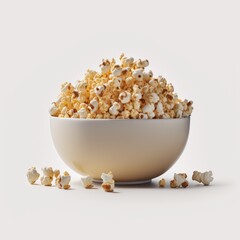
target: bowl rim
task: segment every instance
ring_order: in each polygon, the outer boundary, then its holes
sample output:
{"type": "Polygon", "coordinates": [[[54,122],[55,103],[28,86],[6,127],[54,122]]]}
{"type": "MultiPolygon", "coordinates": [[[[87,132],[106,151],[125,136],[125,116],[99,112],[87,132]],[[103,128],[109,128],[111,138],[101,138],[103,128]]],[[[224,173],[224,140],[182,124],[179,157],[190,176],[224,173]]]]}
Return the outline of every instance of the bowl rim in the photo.
{"type": "Polygon", "coordinates": [[[191,117],[191,115],[187,117],[177,118],[170,118],[154,119],[95,119],[85,118],[87,119],[79,118],[66,118],[51,116],[50,114],[50,119],[56,119],[54,120],[58,119],[60,121],[155,121],[159,120],[164,121],[174,121],[190,119],[191,117]]]}

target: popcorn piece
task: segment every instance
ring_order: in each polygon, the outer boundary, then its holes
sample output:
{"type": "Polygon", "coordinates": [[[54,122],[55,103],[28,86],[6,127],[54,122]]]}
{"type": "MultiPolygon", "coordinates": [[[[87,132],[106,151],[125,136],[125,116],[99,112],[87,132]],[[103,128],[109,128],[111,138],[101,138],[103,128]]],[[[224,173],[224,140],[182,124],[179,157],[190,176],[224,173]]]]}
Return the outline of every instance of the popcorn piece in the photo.
{"type": "Polygon", "coordinates": [[[58,177],[55,182],[56,186],[60,189],[64,189],[66,190],[70,188],[71,187],[69,183],[70,183],[71,179],[71,177],[67,171],[65,171],[61,177],[61,175],[59,176],[58,177]]]}
{"type": "Polygon", "coordinates": [[[78,112],[78,113],[81,119],[82,118],[87,118],[88,113],[86,109],[85,108],[81,108],[78,112]]]}
{"type": "Polygon", "coordinates": [[[125,57],[123,53],[120,57],[120,59],[122,63],[123,67],[131,67],[134,61],[134,58],[130,57],[130,58],[125,57]]]}
{"type": "Polygon", "coordinates": [[[89,109],[90,109],[92,113],[96,112],[98,108],[98,101],[94,99],[90,101],[89,109]]]}
{"type": "Polygon", "coordinates": [[[116,116],[117,114],[118,116],[119,112],[118,110],[120,109],[120,104],[118,102],[114,102],[113,104],[109,109],[109,113],[116,116]]]}
{"type": "Polygon", "coordinates": [[[52,184],[54,173],[53,169],[50,167],[44,167],[43,169],[42,167],[43,175],[40,180],[41,180],[41,184],[45,186],[52,186],[52,184]]]}
{"type": "Polygon", "coordinates": [[[117,77],[121,75],[122,73],[122,69],[119,65],[115,65],[112,70],[112,75],[115,77],[117,77]]]}
{"type": "Polygon", "coordinates": [[[159,187],[164,188],[166,186],[166,182],[164,178],[162,178],[159,182],[159,187]]]}
{"type": "Polygon", "coordinates": [[[48,176],[43,176],[39,179],[41,180],[41,184],[45,186],[52,186],[52,182],[53,178],[48,176]]]}
{"type": "Polygon", "coordinates": [[[94,184],[93,186],[93,179],[89,176],[81,178],[84,188],[89,188],[87,189],[93,188],[94,184]]]}
{"type": "Polygon", "coordinates": [[[111,69],[111,65],[109,60],[104,60],[103,58],[102,63],[100,66],[102,75],[103,74],[109,74],[111,69]]]}
{"type": "Polygon", "coordinates": [[[137,68],[144,68],[148,66],[149,65],[149,61],[147,60],[142,60],[140,59],[136,61],[136,64],[137,68]]]}
{"type": "Polygon", "coordinates": [[[197,171],[194,171],[192,176],[192,180],[198,181],[199,183],[203,183],[204,185],[208,185],[212,182],[214,178],[213,179],[212,174],[213,176],[212,171],[207,171],[202,173],[197,171]]]}
{"type": "Polygon", "coordinates": [[[112,192],[114,191],[115,181],[113,180],[113,176],[112,172],[107,173],[109,174],[103,173],[102,172],[101,177],[103,181],[102,185],[101,185],[104,191],[108,192],[112,192]]]}
{"type": "Polygon", "coordinates": [[[143,79],[143,70],[141,69],[136,69],[135,72],[134,70],[132,74],[133,78],[134,78],[139,81],[142,81],[143,79]]]}
{"type": "Polygon", "coordinates": [[[174,179],[176,182],[177,187],[180,187],[186,180],[186,176],[188,175],[184,174],[176,174],[175,172],[174,177],[174,179]]]}
{"type": "Polygon", "coordinates": [[[128,91],[123,91],[125,92],[120,93],[119,98],[120,101],[125,104],[129,102],[130,102],[131,97],[131,93],[127,92],[128,91]]]}
{"type": "Polygon", "coordinates": [[[96,86],[94,89],[95,94],[99,96],[101,96],[103,91],[104,91],[105,87],[106,86],[96,86]]]}
{"type": "Polygon", "coordinates": [[[40,175],[37,171],[35,167],[32,167],[28,169],[27,174],[27,178],[30,184],[34,184],[38,179],[40,175]]]}
{"type": "Polygon", "coordinates": [[[49,110],[50,115],[53,116],[57,116],[58,112],[58,106],[57,108],[55,104],[52,104],[49,110]]]}
{"type": "Polygon", "coordinates": [[[153,76],[153,72],[150,70],[143,72],[143,79],[147,81],[151,80],[151,79],[153,76]]]}

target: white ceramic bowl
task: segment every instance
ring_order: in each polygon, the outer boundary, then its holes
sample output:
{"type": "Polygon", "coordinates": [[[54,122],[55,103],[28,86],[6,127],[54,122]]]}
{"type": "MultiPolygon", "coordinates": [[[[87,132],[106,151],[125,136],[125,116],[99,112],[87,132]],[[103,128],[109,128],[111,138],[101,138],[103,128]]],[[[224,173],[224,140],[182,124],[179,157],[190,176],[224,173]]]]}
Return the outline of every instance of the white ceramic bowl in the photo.
{"type": "Polygon", "coordinates": [[[131,119],[127,120],[95,119],[73,119],[50,117],[51,133],[56,150],[65,163],[71,168],[82,175],[90,175],[96,180],[100,180],[101,172],[113,171],[115,181],[121,183],[141,183],[149,181],[153,178],[157,177],[169,169],[177,160],[183,151],[188,138],[190,123],[190,117],[186,118],[176,119],[135,120],[131,119]]]}

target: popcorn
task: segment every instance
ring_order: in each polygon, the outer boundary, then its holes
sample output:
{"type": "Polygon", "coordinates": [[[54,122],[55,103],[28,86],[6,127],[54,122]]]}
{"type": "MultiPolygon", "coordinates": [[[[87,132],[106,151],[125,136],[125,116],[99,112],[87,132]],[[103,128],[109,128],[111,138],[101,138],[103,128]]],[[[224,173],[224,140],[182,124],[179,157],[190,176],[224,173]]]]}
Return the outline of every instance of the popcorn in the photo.
{"type": "Polygon", "coordinates": [[[50,167],[44,167],[43,169],[42,167],[43,175],[40,179],[41,180],[41,184],[45,186],[52,186],[52,184],[54,173],[53,169],[50,167]]]}
{"type": "Polygon", "coordinates": [[[37,171],[35,167],[32,167],[28,169],[27,174],[27,178],[30,184],[34,184],[38,179],[40,175],[37,171]]]}
{"type": "Polygon", "coordinates": [[[103,181],[102,185],[101,185],[104,191],[108,192],[112,192],[114,191],[115,181],[113,180],[113,176],[112,172],[107,173],[109,174],[103,173],[101,174],[101,178],[103,181]]]}
{"type": "Polygon", "coordinates": [[[134,70],[132,74],[133,78],[134,78],[139,81],[142,81],[143,79],[143,70],[141,69],[138,69],[134,70]]]}
{"type": "Polygon", "coordinates": [[[157,103],[159,100],[159,96],[155,93],[151,93],[150,96],[150,102],[153,103],[157,103]]]}
{"type": "Polygon", "coordinates": [[[212,182],[214,178],[212,176],[212,171],[208,171],[203,173],[196,171],[194,171],[192,176],[192,180],[194,180],[200,183],[203,183],[204,185],[208,185],[212,182]]]}
{"type": "Polygon", "coordinates": [[[183,186],[181,185],[184,184],[186,181],[187,175],[184,173],[175,174],[177,173],[174,174],[174,179],[176,183],[177,187],[183,186]]]}
{"type": "Polygon", "coordinates": [[[93,179],[89,176],[81,178],[84,188],[89,188],[87,189],[92,188],[93,188],[93,179]]]}
{"type": "Polygon", "coordinates": [[[159,187],[164,188],[166,186],[166,182],[164,178],[162,178],[159,182],[159,187]]]}
{"type": "Polygon", "coordinates": [[[158,102],[157,105],[156,110],[157,116],[160,116],[164,114],[163,107],[163,106],[161,102],[158,102]]]}
{"type": "Polygon", "coordinates": [[[78,113],[81,119],[82,118],[87,118],[88,113],[86,109],[85,108],[81,108],[78,112],[78,113]]]}
{"type": "Polygon", "coordinates": [[[52,104],[49,110],[50,115],[53,116],[57,116],[58,112],[59,112],[58,107],[54,104],[52,104]]]}
{"type": "Polygon", "coordinates": [[[109,109],[109,113],[113,115],[118,115],[119,113],[119,111],[118,111],[120,108],[120,104],[118,102],[114,102],[113,104],[109,109]]]}
{"type": "Polygon", "coordinates": [[[51,116],[65,118],[83,118],[124,119],[132,118],[135,119],[152,119],[183,118],[188,117],[192,114],[193,108],[193,102],[186,100],[182,101],[174,91],[173,85],[167,82],[163,76],[154,77],[152,70],[146,70],[150,61],[140,59],[136,61],[131,57],[127,57],[123,54],[120,55],[120,63],[118,64],[115,59],[109,60],[104,58],[100,66],[101,71],[99,73],[92,70],[87,70],[85,76],[82,80],[78,80],[75,86],[67,82],[63,83],[61,87],[61,92],[56,101],[50,107],[49,112],[51,116]],[[121,108],[117,107],[119,103],[121,108]]]}
{"type": "Polygon", "coordinates": [[[182,186],[184,188],[188,187],[188,184],[189,186],[187,179],[186,181],[187,175],[184,173],[175,174],[177,173],[174,174],[174,179],[170,181],[170,187],[173,188],[178,188],[182,186]]]}
{"type": "Polygon", "coordinates": [[[126,104],[126,103],[130,102],[131,97],[131,93],[130,93],[126,91],[122,92],[119,96],[119,99],[122,103],[126,104]]]}
{"type": "Polygon", "coordinates": [[[96,86],[94,89],[95,94],[99,96],[101,96],[103,91],[104,91],[105,87],[106,86],[96,86]]]}
{"type": "Polygon", "coordinates": [[[69,183],[70,183],[71,179],[71,177],[67,171],[65,171],[61,177],[61,175],[59,176],[58,177],[55,181],[56,186],[60,189],[64,189],[66,190],[70,188],[71,187],[69,183]]]}
{"type": "Polygon", "coordinates": [[[54,179],[48,176],[43,176],[39,179],[41,180],[41,184],[45,186],[52,186],[52,180],[54,179]]]}
{"type": "Polygon", "coordinates": [[[149,65],[149,61],[147,60],[142,60],[140,59],[136,61],[136,67],[139,68],[144,68],[148,66],[149,65]]]}
{"type": "Polygon", "coordinates": [[[98,108],[98,101],[94,99],[90,101],[89,108],[90,109],[92,113],[96,112],[98,108]]]}
{"type": "Polygon", "coordinates": [[[122,73],[122,69],[119,65],[115,65],[112,70],[112,75],[115,77],[117,77],[121,75],[122,73]]]}
{"type": "Polygon", "coordinates": [[[147,81],[151,80],[151,79],[153,76],[153,72],[150,70],[143,72],[143,79],[147,81]]]}

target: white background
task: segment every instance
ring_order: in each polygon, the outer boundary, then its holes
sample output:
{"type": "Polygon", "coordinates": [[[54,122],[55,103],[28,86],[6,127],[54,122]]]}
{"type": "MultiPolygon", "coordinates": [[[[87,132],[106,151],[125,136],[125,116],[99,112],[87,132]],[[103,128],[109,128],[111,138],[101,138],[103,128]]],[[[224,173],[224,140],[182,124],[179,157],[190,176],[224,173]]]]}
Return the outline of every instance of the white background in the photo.
{"type": "Polygon", "coordinates": [[[237,150],[237,137],[239,133],[239,97],[240,66],[239,1],[234,1],[93,1],[0,1],[0,104],[1,176],[0,205],[0,239],[106,239],[172,239],[240,239],[238,217],[240,212],[239,199],[239,147],[237,150]],[[215,178],[212,186],[206,187],[192,183],[188,189],[159,189],[156,184],[159,179],[154,179],[153,184],[148,186],[116,188],[116,194],[107,194],[100,189],[86,190],[82,188],[79,176],[65,166],[57,154],[53,146],[49,129],[48,107],[58,93],[60,84],[65,81],[74,81],[82,78],[87,68],[97,69],[102,58],[118,57],[123,51],[128,56],[149,59],[151,68],[156,75],[163,75],[173,84],[180,97],[194,100],[194,106],[189,139],[186,149],[177,163],[163,176],[169,181],[175,172],[187,172],[190,176],[193,170],[212,170],[215,178]],[[26,171],[29,166],[35,166],[39,169],[46,166],[68,170],[72,175],[72,190],[66,191],[28,184],[25,177],[26,171]]]}

